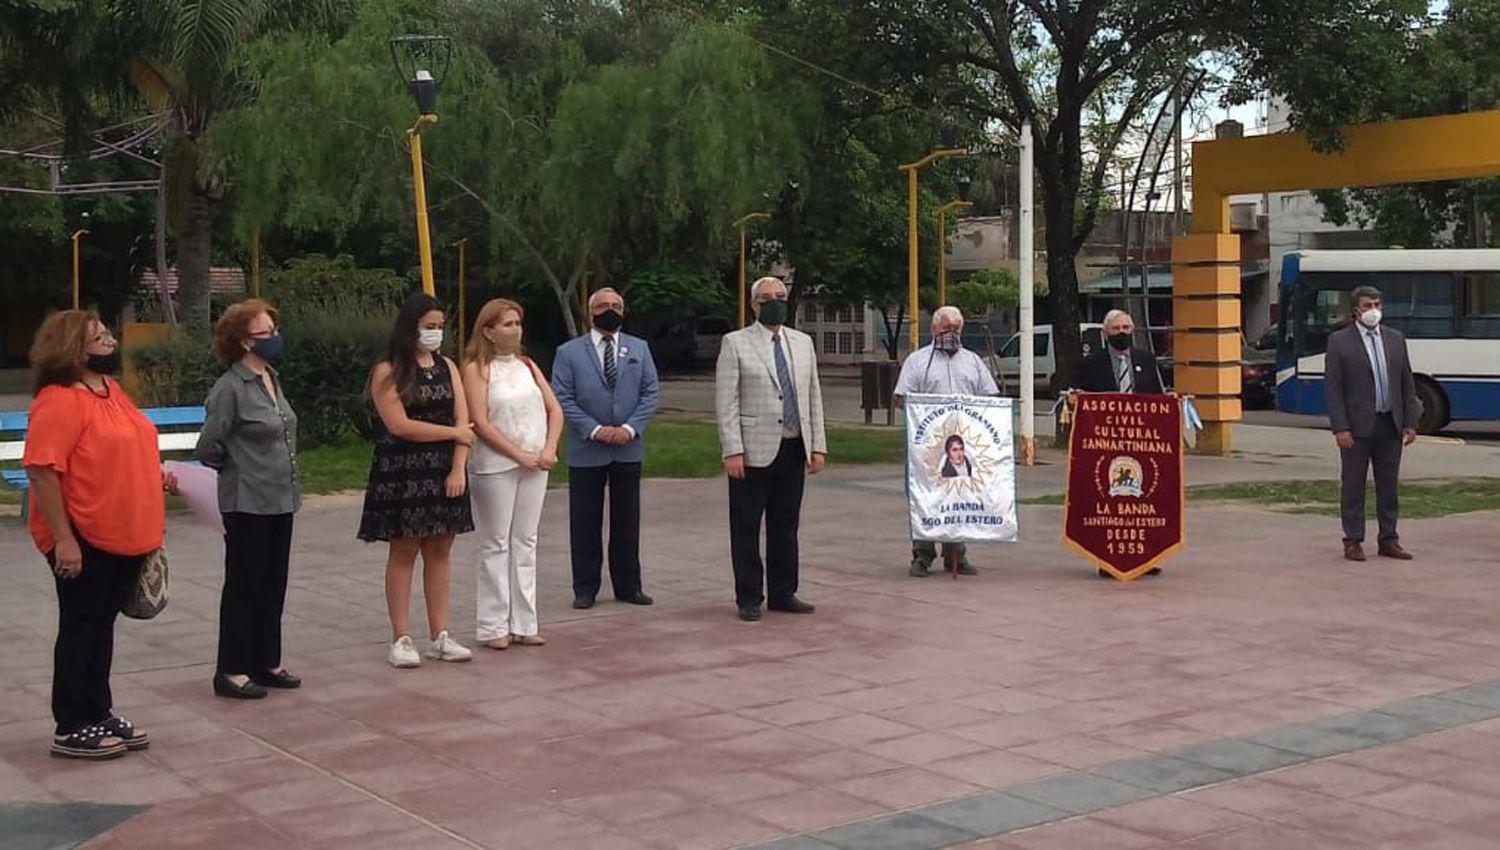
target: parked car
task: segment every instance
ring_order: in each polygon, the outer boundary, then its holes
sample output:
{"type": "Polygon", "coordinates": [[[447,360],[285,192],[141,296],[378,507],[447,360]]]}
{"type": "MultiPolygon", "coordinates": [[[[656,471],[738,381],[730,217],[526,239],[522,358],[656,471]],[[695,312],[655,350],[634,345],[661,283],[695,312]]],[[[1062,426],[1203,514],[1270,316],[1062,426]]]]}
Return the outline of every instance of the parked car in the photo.
{"type": "Polygon", "coordinates": [[[726,317],[706,316],[695,319],[693,327],[694,357],[699,363],[713,363],[718,358],[723,336],[731,331],[731,323],[726,317]]]}
{"type": "MultiPolygon", "coordinates": [[[[995,378],[1002,395],[1019,395],[1020,359],[1020,333],[1015,333],[1007,341],[998,354],[986,358],[987,364],[995,378]]],[[[1050,324],[1034,326],[1035,389],[1038,394],[1050,393],[1056,366],[1056,360],[1050,324]]],[[[1097,323],[1080,323],[1080,329],[1082,334],[1083,356],[1087,357],[1102,345],[1102,325],[1097,323]]]]}
{"type": "Polygon", "coordinates": [[[1243,406],[1253,409],[1269,409],[1275,407],[1276,393],[1276,330],[1273,328],[1256,341],[1245,345],[1242,351],[1241,370],[1242,384],[1241,393],[1243,406]]]}

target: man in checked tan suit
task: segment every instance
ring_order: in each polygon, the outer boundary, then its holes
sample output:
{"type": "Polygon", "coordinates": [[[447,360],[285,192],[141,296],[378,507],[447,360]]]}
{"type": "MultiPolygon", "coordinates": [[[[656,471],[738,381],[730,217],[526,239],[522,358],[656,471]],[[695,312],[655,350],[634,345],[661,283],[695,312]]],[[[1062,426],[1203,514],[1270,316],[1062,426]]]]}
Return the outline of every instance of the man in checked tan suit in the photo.
{"type": "Polygon", "coordinates": [[[764,277],[754,283],[749,297],[758,322],[724,336],[717,364],[716,409],[724,465],[729,481],[731,549],[739,617],[746,622],[760,621],[762,600],[772,612],[811,613],[815,607],[798,599],[798,526],[806,473],[817,474],[825,465],[827,452],[823,405],[814,343],[809,335],[787,327],[787,290],[780,278],[764,277]],[[765,522],[767,542],[764,568],[759,554],[762,517],[765,522]]]}

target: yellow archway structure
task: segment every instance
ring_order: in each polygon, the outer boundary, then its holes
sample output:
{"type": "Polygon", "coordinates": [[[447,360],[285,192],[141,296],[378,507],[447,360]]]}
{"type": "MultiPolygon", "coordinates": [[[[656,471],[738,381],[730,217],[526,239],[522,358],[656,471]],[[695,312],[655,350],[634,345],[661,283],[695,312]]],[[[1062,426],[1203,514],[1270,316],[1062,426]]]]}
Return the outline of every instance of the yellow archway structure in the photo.
{"type": "Polygon", "coordinates": [[[1233,195],[1500,176],[1500,110],[1495,110],[1344,127],[1347,144],[1343,152],[1317,153],[1304,133],[1286,133],[1193,143],[1192,233],[1173,239],[1174,387],[1181,393],[1194,395],[1205,426],[1198,443],[1200,453],[1228,455],[1232,447],[1233,424],[1243,418],[1239,395],[1241,344],[1239,241],[1229,230],[1229,198],[1233,195]]]}

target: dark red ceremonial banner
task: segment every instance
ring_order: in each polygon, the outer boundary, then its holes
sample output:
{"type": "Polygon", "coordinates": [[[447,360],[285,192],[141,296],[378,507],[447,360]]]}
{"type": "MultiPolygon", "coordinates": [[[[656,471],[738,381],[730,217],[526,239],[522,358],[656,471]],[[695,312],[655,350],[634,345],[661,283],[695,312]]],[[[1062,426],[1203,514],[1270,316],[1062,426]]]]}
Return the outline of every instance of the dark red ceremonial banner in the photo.
{"type": "Polygon", "coordinates": [[[1069,443],[1064,540],[1099,567],[1122,581],[1134,580],[1159,564],[1183,545],[1184,490],[1181,403],[1177,396],[1112,393],[1079,393],[1069,443]]]}

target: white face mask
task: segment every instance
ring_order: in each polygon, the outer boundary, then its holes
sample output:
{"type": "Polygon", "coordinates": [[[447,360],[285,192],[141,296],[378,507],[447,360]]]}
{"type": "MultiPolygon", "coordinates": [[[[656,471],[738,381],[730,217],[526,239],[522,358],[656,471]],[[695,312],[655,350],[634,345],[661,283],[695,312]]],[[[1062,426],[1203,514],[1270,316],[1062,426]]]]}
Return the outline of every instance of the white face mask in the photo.
{"type": "Polygon", "coordinates": [[[432,353],[438,351],[442,346],[444,335],[443,329],[438,328],[436,329],[423,329],[419,331],[418,340],[418,347],[425,352],[432,353]]]}
{"type": "Polygon", "coordinates": [[[1380,323],[1382,319],[1382,312],[1380,308],[1371,308],[1362,312],[1359,317],[1360,322],[1366,327],[1372,329],[1376,328],[1380,323]]]}

